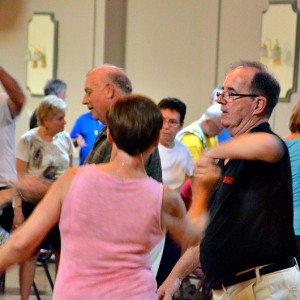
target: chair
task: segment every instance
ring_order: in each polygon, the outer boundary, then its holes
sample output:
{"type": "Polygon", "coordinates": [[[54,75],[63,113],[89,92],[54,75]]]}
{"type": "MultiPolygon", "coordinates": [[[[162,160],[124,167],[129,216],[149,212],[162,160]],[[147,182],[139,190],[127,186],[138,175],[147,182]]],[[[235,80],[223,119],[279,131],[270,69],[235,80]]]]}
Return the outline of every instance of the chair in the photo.
{"type": "Polygon", "coordinates": [[[197,282],[196,287],[196,288],[190,290],[188,294],[184,292],[184,288],[182,283],[179,290],[179,300],[210,300],[212,299],[212,295],[211,291],[207,288],[204,278],[204,275],[202,270],[200,266],[199,265],[192,273],[185,278],[189,280],[191,279],[197,282]]]}
{"type": "MultiPolygon", "coordinates": [[[[37,261],[37,265],[43,266],[44,270],[45,270],[46,276],[51,287],[51,288],[53,292],[54,286],[54,284],[51,275],[49,271],[48,265],[50,261],[53,254],[53,253],[52,249],[40,249],[40,253],[37,261]]],[[[41,300],[39,291],[37,287],[35,282],[33,282],[33,288],[36,296],[38,300],[41,300]]]]}

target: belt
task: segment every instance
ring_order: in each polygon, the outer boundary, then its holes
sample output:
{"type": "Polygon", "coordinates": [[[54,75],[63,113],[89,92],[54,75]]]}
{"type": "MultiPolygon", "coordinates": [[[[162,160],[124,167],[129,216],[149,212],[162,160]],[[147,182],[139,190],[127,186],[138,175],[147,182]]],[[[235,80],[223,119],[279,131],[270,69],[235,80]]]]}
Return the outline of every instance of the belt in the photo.
{"type": "MultiPolygon", "coordinates": [[[[249,271],[235,276],[228,279],[222,284],[218,285],[215,287],[212,289],[219,290],[223,289],[223,287],[227,287],[233,285],[252,279],[256,277],[256,274],[255,269],[249,271]]],[[[295,258],[285,262],[278,263],[274,263],[266,266],[259,269],[259,273],[261,276],[264,275],[289,268],[295,266],[297,263],[295,258]]]]}

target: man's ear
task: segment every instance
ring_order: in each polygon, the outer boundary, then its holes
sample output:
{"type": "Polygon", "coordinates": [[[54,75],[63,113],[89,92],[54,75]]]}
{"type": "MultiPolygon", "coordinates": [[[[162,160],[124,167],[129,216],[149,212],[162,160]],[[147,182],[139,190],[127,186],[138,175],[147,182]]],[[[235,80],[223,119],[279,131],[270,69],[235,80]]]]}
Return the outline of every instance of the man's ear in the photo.
{"type": "Polygon", "coordinates": [[[108,126],[107,129],[107,140],[111,145],[113,143],[113,139],[111,135],[108,126]]]}
{"type": "Polygon", "coordinates": [[[106,86],[106,97],[109,99],[113,99],[115,92],[115,90],[113,84],[109,83],[107,83],[106,86]]]}
{"type": "Polygon", "coordinates": [[[256,96],[256,100],[254,104],[256,105],[255,108],[255,113],[258,114],[264,113],[267,103],[267,101],[265,97],[261,96],[257,97],[256,96]]]}
{"type": "Polygon", "coordinates": [[[179,125],[179,130],[177,131],[181,130],[184,124],[184,122],[181,122],[179,125]]]}

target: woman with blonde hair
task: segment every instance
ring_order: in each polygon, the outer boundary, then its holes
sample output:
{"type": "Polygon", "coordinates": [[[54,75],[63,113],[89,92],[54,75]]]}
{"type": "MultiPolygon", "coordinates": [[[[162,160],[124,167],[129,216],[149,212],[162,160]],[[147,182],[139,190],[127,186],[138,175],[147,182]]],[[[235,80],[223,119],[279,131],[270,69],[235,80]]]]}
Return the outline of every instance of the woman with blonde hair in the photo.
{"type": "MultiPolygon", "coordinates": [[[[54,95],[49,95],[44,98],[37,110],[37,115],[39,126],[30,130],[23,134],[17,146],[16,157],[16,165],[18,177],[18,182],[15,183],[15,188],[12,189],[13,197],[13,224],[6,224],[13,230],[22,224],[34,210],[36,205],[46,193],[53,182],[65,172],[72,164],[72,157],[74,150],[73,144],[68,132],[64,131],[64,127],[66,123],[65,119],[66,103],[61,99],[54,95]]],[[[20,264],[20,288],[21,300],[28,300],[34,279],[36,262],[38,255],[36,251],[39,248],[36,248],[33,255],[27,260],[20,264]]],[[[57,267],[59,262],[60,246],[60,236],[58,226],[55,226],[49,234],[45,243],[50,244],[54,251],[57,267]]]]}

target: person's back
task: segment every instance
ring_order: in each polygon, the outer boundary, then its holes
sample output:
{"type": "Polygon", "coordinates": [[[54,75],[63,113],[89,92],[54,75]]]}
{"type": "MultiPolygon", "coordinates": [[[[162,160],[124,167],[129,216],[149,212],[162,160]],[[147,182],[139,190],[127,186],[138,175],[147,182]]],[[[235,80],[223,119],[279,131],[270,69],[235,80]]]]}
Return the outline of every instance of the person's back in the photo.
{"type": "Polygon", "coordinates": [[[71,189],[63,203],[60,227],[62,238],[62,247],[60,271],[56,280],[54,300],[58,294],[60,299],[72,299],[85,298],[87,294],[90,299],[155,299],[155,284],[149,264],[149,252],[162,237],[163,233],[160,226],[160,217],[162,201],[162,185],[151,178],[139,179],[127,179],[119,178],[98,170],[94,165],[86,165],[76,176],[71,189]],[[88,223],[91,230],[81,230],[88,223]],[[82,201],[88,194],[89,201],[82,201]],[[73,293],[73,286],[76,286],[77,293],[73,293]]]}

